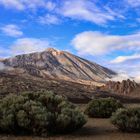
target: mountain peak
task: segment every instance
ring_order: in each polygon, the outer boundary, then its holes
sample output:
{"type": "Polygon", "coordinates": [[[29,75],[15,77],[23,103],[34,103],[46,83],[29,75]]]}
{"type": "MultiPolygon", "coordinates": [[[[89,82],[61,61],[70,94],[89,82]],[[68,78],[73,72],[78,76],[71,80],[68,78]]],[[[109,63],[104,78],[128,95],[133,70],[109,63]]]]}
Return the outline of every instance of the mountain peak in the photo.
{"type": "Polygon", "coordinates": [[[16,57],[10,59],[6,59],[2,61],[6,66],[12,67],[16,69],[19,68],[25,71],[25,73],[35,76],[44,77],[42,78],[49,77],[54,78],[71,81],[83,83],[96,83],[94,82],[100,83],[104,82],[106,78],[111,78],[111,77],[116,74],[112,71],[97,64],[93,62],[91,62],[76,56],[67,52],[58,50],[53,48],[48,48],[47,50],[39,53],[34,53],[26,55],[20,55],[16,57]]]}
{"type": "Polygon", "coordinates": [[[64,51],[61,51],[54,48],[48,48],[45,50],[55,56],[58,55],[64,54],[64,51]]]}
{"type": "Polygon", "coordinates": [[[57,52],[60,51],[54,48],[47,48],[46,51],[49,52],[57,52]]]}

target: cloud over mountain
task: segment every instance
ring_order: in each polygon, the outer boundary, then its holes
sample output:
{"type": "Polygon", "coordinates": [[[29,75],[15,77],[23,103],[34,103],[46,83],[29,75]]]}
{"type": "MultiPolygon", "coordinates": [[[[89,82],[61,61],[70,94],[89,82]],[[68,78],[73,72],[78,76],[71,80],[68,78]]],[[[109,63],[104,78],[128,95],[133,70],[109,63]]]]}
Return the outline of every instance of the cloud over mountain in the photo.
{"type": "Polygon", "coordinates": [[[10,49],[14,55],[21,54],[23,54],[35,52],[39,52],[44,50],[49,47],[51,47],[51,46],[47,39],[43,39],[29,38],[19,38],[21,39],[17,39],[10,47],[10,49]]]}
{"type": "Polygon", "coordinates": [[[48,48],[52,47],[52,46],[48,40],[49,39],[43,39],[39,38],[41,39],[35,38],[18,38],[20,39],[16,39],[11,45],[4,49],[5,48],[1,48],[0,55],[2,57],[8,57],[17,55],[22,54],[26,54],[35,52],[39,52],[43,51],[48,48]]]}
{"type": "Polygon", "coordinates": [[[110,62],[113,63],[122,63],[127,61],[132,60],[140,59],[140,54],[133,54],[135,55],[125,56],[119,56],[110,62]]]}
{"type": "Polygon", "coordinates": [[[82,54],[99,55],[104,54],[108,54],[115,51],[119,50],[122,51],[126,51],[126,49],[136,51],[140,51],[140,42],[139,37],[140,39],[140,33],[133,34],[129,35],[113,35],[105,34],[101,32],[89,31],[85,31],[87,32],[84,32],[77,34],[73,40],[72,39],[72,44],[78,52],[82,54]]]}
{"type": "MultiPolygon", "coordinates": [[[[124,75],[128,75],[128,74],[135,77],[139,76],[139,74],[137,74],[140,68],[140,46],[140,42],[139,37],[140,39],[140,33],[138,33],[127,35],[112,35],[99,32],[91,31],[85,31],[87,32],[83,32],[76,35],[72,41],[72,44],[79,54],[88,56],[89,55],[99,57],[99,59],[106,58],[108,57],[106,56],[110,56],[109,61],[106,60],[106,64],[113,69],[118,71],[119,73],[120,69],[122,73],[122,71],[126,74],[124,75]],[[116,55],[118,57],[113,57],[116,55]]],[[[118,76],[122,78],[120,79],[123,79],[122,76],[118,76]]]]}

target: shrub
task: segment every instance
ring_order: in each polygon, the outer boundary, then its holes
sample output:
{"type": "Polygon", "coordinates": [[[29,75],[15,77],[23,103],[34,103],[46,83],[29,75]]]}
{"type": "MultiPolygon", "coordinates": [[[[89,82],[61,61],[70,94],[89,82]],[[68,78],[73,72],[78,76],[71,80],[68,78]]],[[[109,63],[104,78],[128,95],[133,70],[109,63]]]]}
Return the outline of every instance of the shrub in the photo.
{"type": "Polygon", "coordinates": [[[114,99],[115,98],[101,98],[99,99],[94,99],[88,103],[87,107],[86,108],[85,112],[89,117],[104,118],[109,118],[112,114],[114,112],[119,108],[122,108],[123,106],[119,101],[114,99]]]}
{"type": "Polygon", "coordinates": [[[118,110],[114,113],[113,114],[111,118],[111,120],[112,124],[113,124],[119,129],[122,131],[131,132],[140,132],[140,108],[130,108],[126,109],[120,109],[118,110]]]}
{"type": "Polygon", "coordinates": [[[8,133],[21,134],[45,135],[51,133],[67,133],[73,131],[82,127],[86,122],[84,115],[72,104],[70,103],[65,99],[60,96],[55,95],[49,92],[41,92],[36,93],[25,93],[18,96],[16,95],[10,95],[1,100],[0,101],[0,127],[1,131],[8,133]]]}

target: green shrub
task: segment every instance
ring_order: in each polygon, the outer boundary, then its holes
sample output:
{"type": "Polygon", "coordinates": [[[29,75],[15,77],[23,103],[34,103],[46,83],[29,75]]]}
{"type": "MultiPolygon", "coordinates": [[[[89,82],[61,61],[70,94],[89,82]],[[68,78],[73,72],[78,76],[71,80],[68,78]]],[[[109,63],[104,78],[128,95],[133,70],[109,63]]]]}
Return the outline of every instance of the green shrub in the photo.
{"type": "Polygon", "coordinates": [[[120,109],[118,110],[114,113],[113,114],[111,118],[111,120],[112,124],[113,124],[119,129],[123,131],[130,132],[140,132],[140,108],[130,108],[126,109],[120,109]]]}
{"type": "Polygon", "coordinates": [[[114,112],[119,108],[122,108],[123,106],[119,101],[114,99],[115,98],[101,98],[99,99],[94,99],[88,103],[87,107],[86,108],[85,112],[89,117],[102,118],[109,118],[112,114],[114,112]]]}
{"type": "Polygon", "coordinates": [[[1,100],[0,101],[0,130],[7,133],[22,134],[23,134],[46,135],[52,133],[67,133],[73,131],[82,127],[86,122],[84,115],[72,104],[70,103],[65,99],[60,96],[55,95],[49,92],[39,92],[37,93],[25,93],[18,96],[14,95],[10,95],[1,100]]]}

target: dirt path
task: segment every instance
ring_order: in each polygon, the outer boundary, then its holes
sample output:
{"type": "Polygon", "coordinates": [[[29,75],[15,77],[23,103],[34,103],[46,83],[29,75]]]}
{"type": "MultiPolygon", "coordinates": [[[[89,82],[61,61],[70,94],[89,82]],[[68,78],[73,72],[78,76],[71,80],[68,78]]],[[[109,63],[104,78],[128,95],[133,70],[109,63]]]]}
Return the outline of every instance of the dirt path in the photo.
{"type": "Polygon", "coordinates": [[[88,122],[83,128],[76,132],[68,135],[60,136],[56,136],[47,138],[29,137],[22,137],[6,136],[2,136],[1,135],[0,140],[140,140],[140,132],[139,134],[125,133],[120,132],[112,125],[108,119],[89,119],[88,122]]]}

